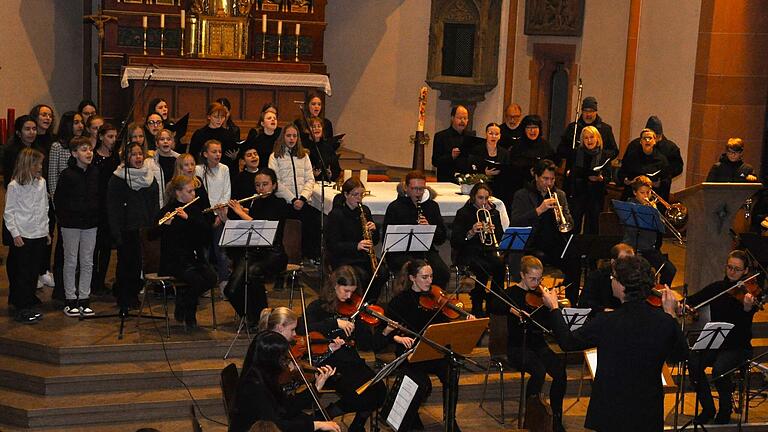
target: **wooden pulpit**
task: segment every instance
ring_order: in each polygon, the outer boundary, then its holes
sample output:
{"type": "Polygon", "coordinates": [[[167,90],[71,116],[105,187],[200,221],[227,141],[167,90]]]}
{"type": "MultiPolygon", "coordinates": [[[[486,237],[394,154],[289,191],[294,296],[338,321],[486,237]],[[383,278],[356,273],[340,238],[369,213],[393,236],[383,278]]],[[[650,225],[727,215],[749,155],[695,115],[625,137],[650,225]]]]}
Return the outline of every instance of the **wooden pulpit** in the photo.
{"type": "Polygon", "coordinates": [[[760,183],[709,183],[705,182],[679,191],[674,195],[688,207],[688,213],[685,272],[685,281],[688,285],[691,294],[696,292],[708,284],[723,278],[726,259],[734,241],[729,232],[735,216],[747,198],[761,188],[760,183]]]}

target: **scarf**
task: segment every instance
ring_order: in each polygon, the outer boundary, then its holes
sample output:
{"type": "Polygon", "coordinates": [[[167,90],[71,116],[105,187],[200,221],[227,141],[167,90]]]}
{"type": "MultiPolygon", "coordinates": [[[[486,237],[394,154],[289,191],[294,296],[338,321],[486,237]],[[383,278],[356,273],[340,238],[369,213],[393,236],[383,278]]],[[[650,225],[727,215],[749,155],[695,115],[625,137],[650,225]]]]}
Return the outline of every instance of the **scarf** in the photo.
{"type": "Polygon", "coordinates": [[[574,167],[585,168],[583,169],[590,170],[598,166],[604,162],[602,151],[601,147],[596,147],[591,150],[582,145],[577,150],[575,159],[574,163],[574,167]],[[587,159],[590,158],[588,166],[587,164],[587,159]]]}
{"type": "Polygon", "coordinates": [[[154,174],[153,170],[154,160],[150,159],[145,159],[142,168],[126,168],[122,162],[114,172],[114,175],[126,181],[130,188],[136,191],[150,186],[154,180],[154,174]]]}

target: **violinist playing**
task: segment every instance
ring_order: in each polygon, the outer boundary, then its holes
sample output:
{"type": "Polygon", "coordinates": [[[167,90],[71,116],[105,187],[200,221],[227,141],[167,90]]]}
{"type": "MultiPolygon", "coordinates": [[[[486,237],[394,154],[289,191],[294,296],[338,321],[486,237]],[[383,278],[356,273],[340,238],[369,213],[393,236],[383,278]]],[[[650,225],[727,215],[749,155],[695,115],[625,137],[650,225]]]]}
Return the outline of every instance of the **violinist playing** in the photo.
{"type": "Polygon", "coordinates": [[[476,284],[470,293],[472,305],[472,314],[476,316],[484,315],[483,306],[486,296],[484,284],[491,278],[493,279],[491,289],[499,290],[503,288],[505,269],[498,248],[498,243],[502,238],[503,232],[499,212],[490,201],[492,193],[490,187],[484,183],[476,183],[471,190],[467,203],[458,210],[454,219],[451,240],[451,245],[456,256],[456,264],[468,266],[483,285],[476,284]],[[486,220],[487,215],[490,215],[490,220],[486,220]]]}
{"type": "MultiPolygon", "coordinates": [[[[714,418],[716,424],[729,424],[732,410],[732,394],[734,387],[731,377],[725,377],[714,382],[719,395],[719,409],[716,416],[714,404],[705,370],[706,366],[712,366],[712,376],[715,377],[739,365],[752,356],[752,320],[757,309],[756,284],[751,286],[749,281],[745,285],[734,288],[709,303],[711,322],[731,322],[734,326],[726,337],[719,350],[692,351],[689,366],[692,379],[696,387],[698,398],[702,406],[702,411],[696,419],[699,424],[706,424],[714,418]]],[[[723,279],[710,284],[688,298],[688,305],[695,307],[719,294],[748,277],[749,273],[748,255],[743,251],[734,249],[728,256],[723,279]]]]}
{"type": "MultiPolygon", "coordinates": [[[[289,343],[281,334],[271,331],[266,331],[258,334],[253,340],[246,355],[230,412],[230,422],[228,430],[232,432],[247,432],[256,421],[271,421],[282,431],[298,432],[327,431],[341,432],[341,428],[335,421],[316,421],[312,415],[305,414],[302,410],[311,408],[313,400],[308,390],[289,395],[284,388],[288,379],[298,378],[296,365],[290,357],[289,343]]],[[[323,388],[328,378],[336,372],[330,366],[320,366],[317,370],[314,386],[318,391],[323,388]]]]}
{"type": "MultiPolygon", "coordinates": [[[[489,309],[491,313],[502,315],[507,314],[508,346],[507,358],[510,364],[531,374],[526,390],[526,398],[536,397],[540,394],[547,374],[553,379],[550,389],[550,404],[553,415],[553,432],[565,430],[562,423],[563,399],[566,391],[567,379],[565,362],[553,352],[544,338],[543,331],[534,324],[528,324],[525,352],[522,345],[524,327],[516,313],[507,305],[494,296],[489,300],[489,309]]],[[[548,326],[548,318],[546,310],[540,307],[535,298],[541,299],[543,272],[543,264],[538,258],[529,255],[521,257],[520,268],[521,282],[504,290],[503,296],[516,306],[532,314],[530,318],[542,325],[548,326]]]]}
{"type": "MultiPolygon", "coordinates": [[[[340,375],[332,384],[333,389],[338,392],[340,399],[326,408],[330,419],[350,412],[356,413],[348,431],[364,431],[366,421],[375,410],[383,404],[387,388],[382,381],[368,388],[359,395],[356,390],[375,376],[374,372],[359,355],[352,341],[354,336],[366,332],[370,333],[371,329],[363,328],[367,324],[353,321],[341,316],[339,312],[355,296],[355,301],[360,302],[359,286],[357,276],[353,268],[349,266],[340,266],[329,277],[320,298],[307,305],[305,314],[306,324],[310,333],[315,331],[334,341],[329,347],[333,352],[320,364],[334,367],[340,375]]],[[[304,327],[300,325],[299,332],[304,334],[304,327]]],[[[358,309],[355,304],[353,310],[358,309]]]]}
{"type": "MultiPolygon", "coordinates": [[[[395,295],[389,303],[387,309],[386,316],[412,331],[421,333],[431,324],[443,323],[450,320],[440,312],[422,306],[421,296],[428,296],[432,289],[432,268],[426,261],[419,259],[406,261],[395,283],[395,295]]],[[[410,378],[418,384],[420,389],[431,389],[431,383],[428,374],[435,374],[443,385],[443,401],[447,396],[447,384],[449,380],[449,364],[445,358],[414,363],[404,362],[405,372],[410,378]]],[[[415,345],[415,340],[411,337],[403,334],[388,325],[381,333],[396,344],[396,355],[401,354],[415,345]]],[[[425,428],[418,414],[412,422],[408,419],[404,420],[399,430],[404,431],[413,429],[420,430],[425,428]]],[[[420,407],[423,401],[415,398],[413,403],[420,407]]],[[[454,424],[454,431],[460,431],[458,425],[454,424]]],[[[471,314],[467,314],[467,319],[475,319],[471,314]]]]}

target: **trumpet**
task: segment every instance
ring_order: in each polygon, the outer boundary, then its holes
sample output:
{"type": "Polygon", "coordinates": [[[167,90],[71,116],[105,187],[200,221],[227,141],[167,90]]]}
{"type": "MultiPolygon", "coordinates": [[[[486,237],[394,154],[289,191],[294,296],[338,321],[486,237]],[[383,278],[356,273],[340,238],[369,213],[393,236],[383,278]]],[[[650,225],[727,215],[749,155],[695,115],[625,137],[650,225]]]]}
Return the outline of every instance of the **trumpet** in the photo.
{"type": "Polygon", "coordinates": [[[182,210],[186,208],[193,203],[197,201],[197,200],[201,197],[197,196],[195,198],[181,207],[176,209],[171,212],[169,212],[158,221],[158,226],[160,226],[177,215],[180,209],[182,210]]]}
{"type": "Polygon", "coordinates": [[[549,198],[555,198],[555,206],[553,209],[555,217],[555,221],[559,232],[564,233],[571,231],[573,227],[572,222],[567,219],[556,193],[552,193],[551,189],[548,186],[547,190],[549,198]]]}
{"type": "Polygon", "coordinates": [[[477,222],[481,223],[483,227],[479,234],[481,243],[486,246],[493,247],[494,249],[494,254],[498,257],[500,257],[499,245],[496,237],[494,228],[492,225],[492,220],[490,211],[485,207],[477,209],[476,214],[477,222]]]}
{"type": "MultiPolygon", "coordinates": [[[[251,196],[238,200],[236,201],[241,204],[245,202],[257,199],[261,199],[271,195],[271,191],[266,193],[260,194],[257,193],[251,196]]],[[[220,209],[228,207],[229,203],[228,202],[224,203],[220,203],[205,209],[202,213],[209,213],[214,211],[220,209]]]]}
{"type": "MultiPolygon", "coordinates": [[[[370,231],[367,226],[368,221],[363,208],[362,203],[359,203],[360,215],[361,227],[362,225],[363,238],[370,241],[372,240],[372,236],[370,231]]],[[[376,270],[378,266],[378,260],[374,249],[372,244],[368,252],[372,270],[376,270]]]]}

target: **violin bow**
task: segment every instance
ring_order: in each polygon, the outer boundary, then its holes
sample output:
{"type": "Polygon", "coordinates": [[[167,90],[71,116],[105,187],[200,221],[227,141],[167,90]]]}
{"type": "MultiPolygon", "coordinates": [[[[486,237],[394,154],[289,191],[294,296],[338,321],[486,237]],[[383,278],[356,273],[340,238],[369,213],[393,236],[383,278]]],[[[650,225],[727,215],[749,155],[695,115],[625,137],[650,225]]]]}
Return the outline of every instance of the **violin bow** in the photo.
{"type": "Polygon", "coordinates": [[[303,319],[303,323],[305,332],[307,351],[307,356],[310,366],[314,366],[312,363],[312,354],[310,340],[310,333],[308,328],[305,299],[304,290],[303,286],[300,286],[300,296],[303,319]]]}
{"type": "Polygon", "coordinates": [[[304,372],[293,355],[289,350],[288,352],[291,359],[298,372],[311,395],[316,405],[326,421],[330,421],[329,415],[322,406],[319,400],[319,397],[313,384],[312,385],[306,377],[304,372]]]}
{"type": "Polygon", "coordinates": [[[759,276],[761,273],[757,273],[737,282],[733,285],[725,290],[715,295],[709,299],[692,308],[693,310],[697,310],[705,306],[735,288],[744,285],[744,283],[759,276]]]}

